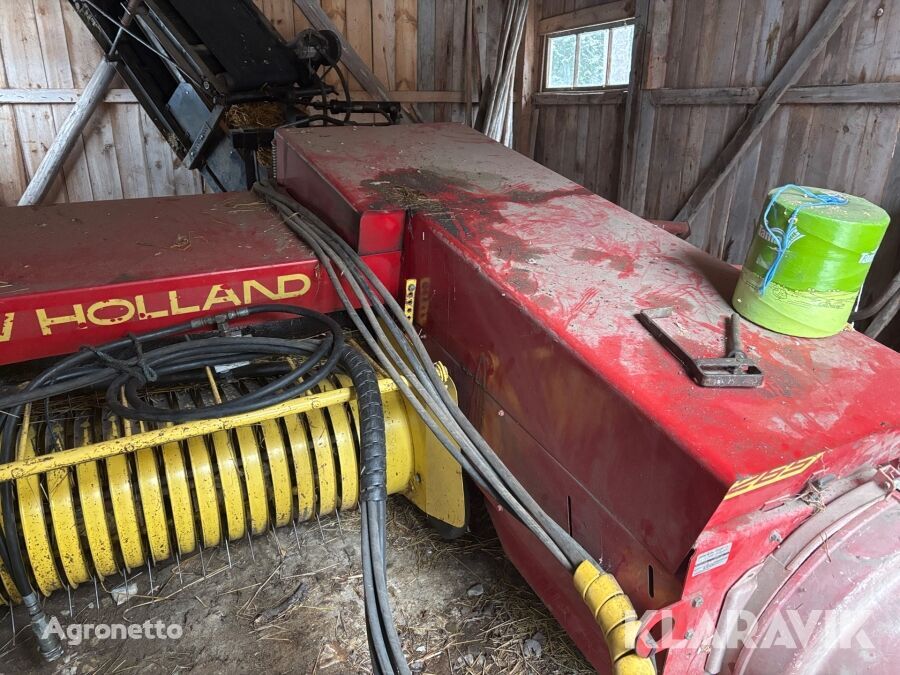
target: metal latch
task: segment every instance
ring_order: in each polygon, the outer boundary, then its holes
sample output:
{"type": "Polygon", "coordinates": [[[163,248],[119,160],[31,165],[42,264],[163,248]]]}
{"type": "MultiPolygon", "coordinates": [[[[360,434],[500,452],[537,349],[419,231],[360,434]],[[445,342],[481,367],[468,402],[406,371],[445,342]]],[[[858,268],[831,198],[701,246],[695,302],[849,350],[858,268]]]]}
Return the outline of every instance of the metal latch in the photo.
{"type": "Polygon", "coordinates": [[[740,316],[734,312],[729,320],[727,355],[722,358],[693,358],[668,334],[663,330],[656,320],[669,317],[673,312],[672,307],[642,310],[637,317],[650,333],[671,353],[678,359],[695,382],[703,387],[721,387],[750,388],[762,386],[763,374],[756,361],[750,358],[743,352],[740,337],[740,316]]]}

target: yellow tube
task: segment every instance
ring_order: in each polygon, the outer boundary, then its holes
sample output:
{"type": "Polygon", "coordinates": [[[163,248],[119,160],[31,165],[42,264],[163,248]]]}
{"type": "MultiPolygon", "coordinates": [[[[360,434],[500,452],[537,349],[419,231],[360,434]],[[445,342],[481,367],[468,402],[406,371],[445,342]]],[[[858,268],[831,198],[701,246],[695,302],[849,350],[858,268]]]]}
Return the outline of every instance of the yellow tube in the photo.
{"type": "Polygon", "coordinates": [[[654,664],[651,659],[638,656],[635,652],[636,640],[640,630],[640,623],[631,601],[621,588],[614,576],[601,570],[590,561],[583,561],[574,572],[574,584],[582,599],[588,607],[602,631],[613,663],[613,672],[617,675],[654,675],[656,671],[654,664]]]}

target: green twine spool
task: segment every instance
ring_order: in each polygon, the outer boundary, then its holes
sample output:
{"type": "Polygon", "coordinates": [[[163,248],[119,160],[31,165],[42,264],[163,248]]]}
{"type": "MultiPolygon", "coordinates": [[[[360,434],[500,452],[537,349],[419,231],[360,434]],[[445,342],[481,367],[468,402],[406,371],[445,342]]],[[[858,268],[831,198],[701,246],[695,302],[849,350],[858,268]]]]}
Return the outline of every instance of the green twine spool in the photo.
{"type": "Polygon", "coordinates": [[[838,333],[845,325],[890,221],[888,213],[864,199],[827,190],[789,185],[772,191],[752,242],[733,297],[734,308],[748,320],[777,332],[802,337],[826,337],[838,333]]]}

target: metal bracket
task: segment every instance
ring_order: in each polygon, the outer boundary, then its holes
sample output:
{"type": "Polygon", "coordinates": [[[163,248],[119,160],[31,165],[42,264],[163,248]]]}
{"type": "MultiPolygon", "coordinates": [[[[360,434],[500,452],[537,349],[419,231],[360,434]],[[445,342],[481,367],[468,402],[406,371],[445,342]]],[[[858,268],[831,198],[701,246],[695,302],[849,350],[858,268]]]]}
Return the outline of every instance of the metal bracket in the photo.
{"type": "Polygon", "coordinates": [[[214,106],[208,118],[201,127],[192,145],[185,158],[184,165],[189,169],[196,169],[201,163],[205,150],[208,146],[219,123],[224,115],[226,109],[224,105],[219,104],[214,106]]]}
{"type": "Polygon", "coordinates": [[[723,358],[693,358],[669,335],[663,330],[656,320],[669,317],[674,309],[670,307],[643,310],[638,315],[638,319],[645,327],[684,367],[693,380],[700,386],[726,388],[752,388],[761,386],[763,382],[763,374],[757,363],[743,352],[740,337],[740,316],[733,312],[729,320],[729,342],[727,355],[723,358]]]}

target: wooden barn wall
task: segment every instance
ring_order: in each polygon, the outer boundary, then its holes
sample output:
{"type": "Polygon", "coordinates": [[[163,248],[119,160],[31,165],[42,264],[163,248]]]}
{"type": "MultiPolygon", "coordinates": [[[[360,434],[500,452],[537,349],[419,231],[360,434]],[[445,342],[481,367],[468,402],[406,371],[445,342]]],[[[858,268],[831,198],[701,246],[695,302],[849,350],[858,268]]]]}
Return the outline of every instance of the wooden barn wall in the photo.
{"type": "MultiPolygon", "coordinates": [[[[567,94],[554,97],[536,97],[535,108],[537,112],[532,133],[533,159],[613,202],[617,200],[618,192],[620,159],[624,126],[625,97],[618,97],[600,102],[591,101],[591,94],[567,94]],[[561,103],[567,98],[573,99],[571,103],[561,103]]],[[[538,18],[546,19],[583,10],[600,5],[611,4],[623,5],[623,17],[634,15],[627,3],[601,2],[594,0],[541,0],[538,6],[538,18]]],[[[543,54],[543,36],[539,36],[535,41],[538,52],[536,56],[540,63],[543,54]]],[[[541,79],[540,64],[535,76],[535,86],[540,87],[541,79]]]]}
{"type": "MultiPolygon", "coordinates": [[[[896,153],[900,123],[900,100],[887,103],[832,103],[827,95],[811,103],[782,103],[761,134],[691,222],[693,243],[731,262],[742,262],[768,190],[789,182],[858,194],[888,209],[894,223],[870,273],[869,294],[885,286],[900,264],[900,154],[896,153]]],[[[823,10],[828,0],[700,0],[693,2],[659,0],[669,25],[662,73],[653,73],[664,89],[767,87],[823,10]]],[[[704,105],[699,100],[689,105],[656,105],[643,216],[670,220],[677,214],[702,176],[748,113],[749,105],[704,105]]],[[[900,3],[877,0],[856,0],[854,8],[798,80],[796,87],[900,82],[900,3]]]]}
{"type": "MultiPolygon", "coordinates": [[[[0,187],[0,205],[15,204],[68,113],[74,98],[90,79],[101,52],[66,0],[0,1],[0,187]]],[[[416,105],[425,119],[440,121],[463,119],[462,99],[466,0],[320,0],[325,11],[388,89],[416,105]]],[[[163,137],[119,82],[99,111],[94,116],[64,168],[64,172],[48,200],[63,202],[197,193],[204,189],[198,174],[181,168],[163,137]]],[[[496,51],[496,37],[503,10],[502,0],[472,0],[483,74],[488,72],[496,51]]],[[[254,0],[282,35],[291,37],[309,25],[291,0],[254,0]]]]}

